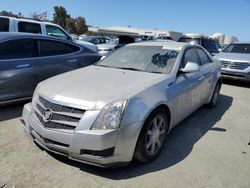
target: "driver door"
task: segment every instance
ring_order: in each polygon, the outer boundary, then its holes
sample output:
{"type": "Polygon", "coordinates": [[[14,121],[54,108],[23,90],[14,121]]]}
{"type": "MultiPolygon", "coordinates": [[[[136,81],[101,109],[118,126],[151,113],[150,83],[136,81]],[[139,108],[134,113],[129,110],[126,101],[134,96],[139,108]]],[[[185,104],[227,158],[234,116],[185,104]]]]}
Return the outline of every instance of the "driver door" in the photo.
{"type": "MultiPolygon", "coordinates": [[[[173,100],[173,107],[172,109],[174,110],[173,115],[173,119],[177,122],[173,122],[173,124],[176,124],[185,118],[199,107],[200,104],[202,99],[202,94],[201,90],[202,86],[201,81],[202,75],[200,71],[195,71],[197,72],[183,73],[178,73],[177,75],[175,84],[169,92],[170,98],[171,96],[173,100]]],[[[196,52],[196,48],[195,47],[191,47],[185,50],[179,69],[184,68],[187,62],[192,62],[196,63],[200,66],[200,62],[196,52]]]]}

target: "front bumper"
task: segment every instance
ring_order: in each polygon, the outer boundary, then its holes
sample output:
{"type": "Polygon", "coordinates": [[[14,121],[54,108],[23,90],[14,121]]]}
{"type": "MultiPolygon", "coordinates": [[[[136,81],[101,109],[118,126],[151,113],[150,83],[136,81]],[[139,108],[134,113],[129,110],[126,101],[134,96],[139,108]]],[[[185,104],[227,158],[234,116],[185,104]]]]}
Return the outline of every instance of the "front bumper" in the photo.
{"type": "Polygon", "coordinates": [[[223,78],[236,80],[245,81],[250,81],[250,70],[249,72],[237,71],[226,69],[221,69],[221,73],[223,77],[223,78]]]}
{"type": "Polygon", "coordinates": [[[73,132],[60,130],[56,130],[49,128],[44,128],[32,113],[32,105],[29,103],[24,106],[22,118],[22,123],[23,121],[25,131],[31,139],[46,150],[62,155],[66,156],[70,159],[97,166],[104,167],[110,167],[124,165],[128,163],[132,160],[135,147],[138,135],[140,124],[136,123],[125,127],[118,130],[89,130],[76,128],[73,132]]]}

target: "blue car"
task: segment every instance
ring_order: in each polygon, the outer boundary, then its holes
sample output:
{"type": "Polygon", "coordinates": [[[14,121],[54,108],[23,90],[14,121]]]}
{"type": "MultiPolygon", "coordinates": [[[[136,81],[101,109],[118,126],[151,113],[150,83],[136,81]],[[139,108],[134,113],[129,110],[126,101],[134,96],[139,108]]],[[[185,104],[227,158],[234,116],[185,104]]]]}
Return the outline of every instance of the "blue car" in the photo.
{"type": "Polygon", "coordinates": [[[35,88],[38,83],[50,77],[69,71],[73,70],[93,64],[100,60],[101,56],[97,53],[79,44],[51,37],[33,34],[19,33],[13,33],[8,32],[0,34],[0,105],[17,101],[31,98],[35,88]]]}

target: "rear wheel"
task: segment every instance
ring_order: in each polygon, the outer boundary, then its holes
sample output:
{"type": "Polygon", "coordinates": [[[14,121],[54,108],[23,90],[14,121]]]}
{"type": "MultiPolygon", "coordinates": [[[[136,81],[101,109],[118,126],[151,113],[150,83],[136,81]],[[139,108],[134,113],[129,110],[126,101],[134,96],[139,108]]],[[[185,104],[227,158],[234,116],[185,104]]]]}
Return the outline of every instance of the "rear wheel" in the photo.
{"type": "Polygon", "coordinates": [[[212,108],[216,107],[218,102],[218,98],[220,93],[221,84],[219,82],[217,83],[215,88],[211,99],[209,103],[208,102],[208,107],[212,108]]]}
{"type": "Polygon", "coordinates": [[[152,113],[146,121],[139,136],[136,147],[134,155],[134,158],[139,161],[145,163],[149,162],[153,160],[159,155],[164,144],[168,129],[169,125],[167,116],[166,111],[162,109],[158,109],[152,113]]]}

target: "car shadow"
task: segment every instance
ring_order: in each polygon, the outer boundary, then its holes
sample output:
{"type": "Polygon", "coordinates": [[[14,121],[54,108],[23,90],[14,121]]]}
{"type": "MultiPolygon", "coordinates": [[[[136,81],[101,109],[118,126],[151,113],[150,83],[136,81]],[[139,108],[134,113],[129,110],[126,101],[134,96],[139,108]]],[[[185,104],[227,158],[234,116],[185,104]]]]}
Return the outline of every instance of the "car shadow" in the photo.
{"type": "Polygon", "coordinates": [[[246,82],[237,80],[225,79],[223,79],[223,84],[235,86],[240,87],[250,88],[250,82],[246,82]]]}
{"type": "Polygon", "coordinates": [[[194,145],[209,131],[213,131],[226,132],[226,129],[215,127],[214,126],[221,118],[226,111],[231,107],[233,99],[232,97],[224,95],[220,95],[219,100],[217,107],[213,109],[209,109],[205,107],[201,108],[195,112],[172,130],[169,134],[163,149],[161,153],[157,159],[152,162],[148,164],[142,164],[133,160],[128,166],[122,167],[115,169],[104,169],[97,167],[77,162],[70,160],[66,157],[58,156],[60,155],[51,154],[54,158],[62,162],[75,167],[79,168],[80,170],[113,180],[127,179],[143,175],[149,173],[166,169],[180,162],[186,158],[192,151],[194,145]]]}
{"type": "Polygon", "coordinates": [[[22,113],[23,107],[27,101],[23,101],[21,102],[17,102],[19,103],[12,104],[1,106],[0,107],[0,122],[3,121],[4,121],[16,118],[21,117],[22,113]]]}

